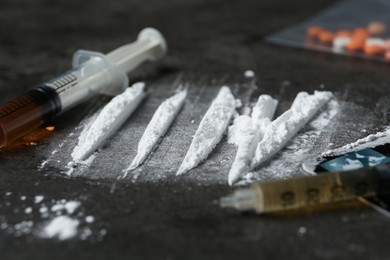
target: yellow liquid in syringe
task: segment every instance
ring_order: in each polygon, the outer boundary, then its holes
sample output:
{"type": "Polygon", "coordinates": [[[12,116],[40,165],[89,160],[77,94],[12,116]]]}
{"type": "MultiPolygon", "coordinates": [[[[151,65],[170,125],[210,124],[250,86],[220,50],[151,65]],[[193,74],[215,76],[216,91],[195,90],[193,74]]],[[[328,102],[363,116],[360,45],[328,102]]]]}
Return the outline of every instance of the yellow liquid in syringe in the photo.
{"type": "Polygon", "coordinates": [[[299,177],[285,180],[270,181],[253,183],[250,187],[236,190],[232,195],[221,199],[221,207],[232,207],[241,210],[254,210],[258,213],[270,213],[308,208],[336,203],[356,200],[360,197],[371,197],[382,194],[388,190],[390,179],[390,166],[386,165],[382,165],[374,168],[368,168],[352,171],[336,173],[329,173],[310,176],[299,177]]]}

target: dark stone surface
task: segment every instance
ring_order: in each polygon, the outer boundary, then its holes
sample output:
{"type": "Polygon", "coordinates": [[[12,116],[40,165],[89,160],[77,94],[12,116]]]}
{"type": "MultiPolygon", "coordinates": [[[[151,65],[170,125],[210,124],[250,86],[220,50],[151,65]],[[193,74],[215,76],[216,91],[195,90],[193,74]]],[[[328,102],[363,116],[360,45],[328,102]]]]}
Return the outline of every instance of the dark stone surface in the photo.
{"type": "MultiPolygon", "coordinates": [[[[385,64],[269,45],[261,40],[268,34],[302,20],[330,4],[330,1],[310,1],[292,2],[271,0],[263,1],[133,1],[68,1],[58,2],[42,0],[33,1],[3,0],[0,4],[0,102],[20,94],[29,87],[69,69],[72,52],[80,48],[106,52],[134,39],[141,28],[148,26],[156,27],[165,34],[171,51],[161,63],[144,65],[131,76],[132,80],[145,79],[152,82],[181,72],[194,73],[212,78],[235,73],[242,74],[245,69],[253,69],[259,76],[259,86],[267,92],[282,97],[281,106],[284,110],[299,90],[313,91],[321,84],[338,93],[339,97],[360,107],[383,126],[389,124],[389,67],[385,64]],[[285,80],[292,82],[287,86],[281,84],[285,80]]],[[[289,217],[254,216],[220,209],[215,201],[232,190],[226,184],[214,183],[207,184],[168,178],[158,182],[129,182],[112,179],[92,180],[81,178],[67,178],[54,174],[51,168],[46,171],[36,171],[41,159],[38,146],[0,153],[0,216],[10,223],[19,223],[26,215],[14,211],[32,203],[32,198],[38,194],[44,195],[46,200],[63,198],[80,200],[84,210],[97,218],[92,225],[93,230],[107,229],[107,233],[101,241],[75,239],[64,242],[37,238],[34,234],[17,237],[0,229],[0,259],[6,259],[124,259],[347,259],[388,259],[389,219],[370,209],[348,209],[318,214],[289,217]],[[12,192],[12,207],[7,206],[5,192],[12,192]],[[26,201],[17,200],[22,195],[27,197],[26,201]]],[[[55,121],[57,129],[68,129],[83,117],[70,111],[55,121]]],[[[339,133],[340,143],[349,138],[349,131],[339,133]]],[[[34,222],[41,222],[39,214],[32,214],[34,222]]],[[[379,126],[373,123],[368,131],[375,131],[379,126]]],[[[358,129],[361,125],[351,119],[358,129]]]]}

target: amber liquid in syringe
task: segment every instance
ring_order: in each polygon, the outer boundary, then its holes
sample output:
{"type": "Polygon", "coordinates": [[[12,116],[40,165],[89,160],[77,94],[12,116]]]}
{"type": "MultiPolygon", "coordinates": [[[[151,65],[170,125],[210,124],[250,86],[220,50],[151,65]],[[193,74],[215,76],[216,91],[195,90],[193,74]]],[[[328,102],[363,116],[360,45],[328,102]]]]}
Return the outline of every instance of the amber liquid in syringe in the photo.
{"type": "Polygon", "coordinates": [[[84,50],[79,50],[74,53],[72,63],[72,69],[59,76],[40,85],[26,94],[10,101],[0,106],[0,149],[15,140],[33,130],[52,118],[99,94],[111,96],[115,96],[123,92],[128,86],[128,80],[127,73],[133,70],[145,61],[154,61],[160,59],[165,55],[167,48],[165,40],[161,33],[152,28],[146,28],[138,34],[137,40],[132,43],[124,45],[112,51],[106,55],[96,52],[84,50]]]}
{"type": "Polygon", "coordinates": [[[60,104],[52,90],[42,87],[29,91],[24,95],[14,99],[0,106],[0,148],[4,147],[7,144],[26,134],[32,130],[38,127],[48,120],[55,116],[60,111],[60,104]]]}

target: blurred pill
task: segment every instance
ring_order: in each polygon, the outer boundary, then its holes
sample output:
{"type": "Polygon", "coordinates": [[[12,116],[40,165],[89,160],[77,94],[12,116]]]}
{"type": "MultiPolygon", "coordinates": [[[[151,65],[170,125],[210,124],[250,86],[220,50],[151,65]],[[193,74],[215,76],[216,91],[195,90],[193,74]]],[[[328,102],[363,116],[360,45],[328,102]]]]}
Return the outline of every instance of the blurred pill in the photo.
{"type": "Polygon", "coordinates": [[[352,37],[352,31],[344,29],[340,30],[336,32],[336,37],[352,37]]]}
{"type": "Polygon", "coordinates": [[[355,51],[353,52],[359,51],[363,51],[365,44],[365,42],[369,36],[368,31],[364,28],[356,28],[353,32],[353,34],[351,42],[347,44],[346,49],[348,49],[350,51],[355,51]]]}
{"type": "Polygon", "coordinates": [[[364,48],[364,53],[368,54],[369,55],[383,55],[385,53],[385,49],[382,47],[378,45],[366,45],[364,48]]]}
{"type": "Polygon", "coordinates": [[[322,31],[323,31],[325,30],[321,27],[317,26],[312,26],[307,29],[307,35],[314,38],[317,38],[322,31]]]}
{"type": "Polygon", "coordinates": [[[339,36],[338,36],[334,38],[333,43],[333,48],[336,52],[344,50],[346,47],[351,41],[352,40],[351,37],[339,36]]]}
{"type": "Polygon", "coordinates": [[[320,32],[319,36],[318,37],[319,41],[325,44],[331,44],[333,41],[334,37],[334,33],[325,30],[325,31],[320,32]]]}
{"type": "Polygon", "coordinates": [[[390,51],[386,51],[385,55],[385,59],[390,60],[390,51]]]}
{"type": "Polygon", "coordinates": [[[350,42],[346,45],[346,49],[350,51],[356,52],[357,51],[362,51],[364,47],[365,41],[365,39],[356,38],[352,38],[350,42]]]}
{"type": "Polygon", "coordinates": [[[383,39],[379,38],[367,38],[365,42],[365,46],[375,45],[379,46],[383,48],[386,48],[384,47],[385,45],[385,41],[383,39]]]}
{"type": "Polygon", "coordinates": [[[368,30],[367,30],[364,28],[356,28],[353,32],[353,37],[356,38],[363,38],[365,39],[369,37],[369,35],[368,30]]]}
{"type": "Polygon", "coordinates": [[[369,25],[367,27],[368,32],[372,35],[379,35],[385,33],[386,29],[386,25],[384,23],[376,21],[369,23],[369,25]]]}
{"type": "Polygon", "coordinates": [[[386,39],[384,42],[384,47],[386,50],[390,50],[390,39],[386,39]]]}

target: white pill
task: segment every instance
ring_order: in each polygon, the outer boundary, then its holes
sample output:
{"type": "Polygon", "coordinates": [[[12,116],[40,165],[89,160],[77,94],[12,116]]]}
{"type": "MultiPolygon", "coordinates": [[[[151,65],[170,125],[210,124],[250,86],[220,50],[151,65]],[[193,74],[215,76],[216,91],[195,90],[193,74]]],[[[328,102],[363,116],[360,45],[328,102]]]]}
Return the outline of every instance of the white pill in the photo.
{"type": "Polygon", "coordinates": [[[379,46],[384,48],[385,46],[385,40],[384,40],[380,38],[368,38],[365,42],[365,46],[367,46],[374,45],[379,46]]]}
{"type": "Polygon", "coordinates": [[[336,51],[341,51],[345,49],[346,45],[347,45],[351,42],[351,38],[350,37],[342,36],[337,36],[339,37],[335,37],[333,41],[333,49],[336,51]]]}

